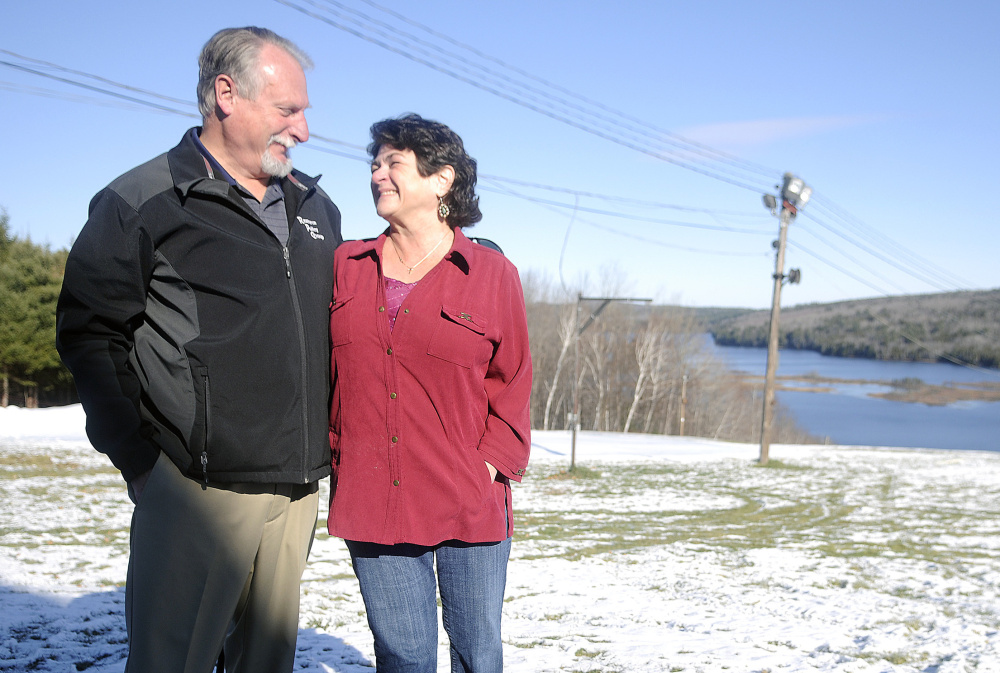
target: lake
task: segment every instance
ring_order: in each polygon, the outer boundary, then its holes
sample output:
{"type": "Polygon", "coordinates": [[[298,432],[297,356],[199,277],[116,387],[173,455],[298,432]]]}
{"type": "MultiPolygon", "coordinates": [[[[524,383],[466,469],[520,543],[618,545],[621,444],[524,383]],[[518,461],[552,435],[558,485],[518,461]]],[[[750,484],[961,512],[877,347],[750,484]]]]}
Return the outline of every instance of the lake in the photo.
{"type": "MultiPolygon", "coordinates": [[[[870,397],[870,393],[889,391],[891,387],[877,383],[910,378],[919,379],[929,384],[1000,382],[1000,370],[973,369],[947,363],[894,362],[827,356],[811,351],[781,350],[777,376],[803,376],[813,374],[823,377],[867,381],[862,384],[834,384],[830,392],[776,391],[777,401],[788,410],[803,429],[834,444],[1000,451],[1000,402],[968,401],[942,406],[893,401],[870,397]]],[[[765,376],[767,349],[719,346],[712,343],[711,348],[732,370],[765,376]]]]}

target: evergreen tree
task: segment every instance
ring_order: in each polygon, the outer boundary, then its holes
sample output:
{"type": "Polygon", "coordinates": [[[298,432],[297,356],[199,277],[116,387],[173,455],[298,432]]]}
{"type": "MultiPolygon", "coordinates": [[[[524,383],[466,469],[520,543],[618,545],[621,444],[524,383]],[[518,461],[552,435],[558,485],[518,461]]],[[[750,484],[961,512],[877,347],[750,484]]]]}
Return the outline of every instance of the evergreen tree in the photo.
{"type": "Polygon", "coordinates": [[[71,389],[71,380],[55,349],[55,312],[67,255],[65,250],[52,251],[46,246],[40,246],[11,234],[8,214],[0,208],[0,383],[2,387],[0,402],[5,405],[9,402],[11,385],[23,390],[25,406],[38,406],[40,393],[57,389],[71,389]]]}

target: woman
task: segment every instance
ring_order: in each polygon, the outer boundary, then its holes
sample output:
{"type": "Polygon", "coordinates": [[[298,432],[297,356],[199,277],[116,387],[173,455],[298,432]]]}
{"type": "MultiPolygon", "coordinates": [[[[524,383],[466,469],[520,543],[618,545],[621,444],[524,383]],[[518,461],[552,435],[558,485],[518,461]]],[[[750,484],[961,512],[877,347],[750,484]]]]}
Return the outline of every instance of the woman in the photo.
{"type": "Polygon", "coordinates": [[[470,241],[461,231],[482,219],[475,194],[476,164],[466,153],[461,139],[445,125],[413,115],[378,122],[371,127],[372,192],[377,212],[390,226],[378,239],[346,243],[336,250],[331,326],[333,396],[330,423],[333,464],[329,533],[347,541],[374,637],[377,671],[436,672],[437,636],[436,589],[440,590],[444,626],[451,642],[451,670],[484,673],[503,670],[500,622],[512,528],[510,480],[521,481],[529,458],[531,365],[523,296],[516,269],[501,253],[470,241]]]}

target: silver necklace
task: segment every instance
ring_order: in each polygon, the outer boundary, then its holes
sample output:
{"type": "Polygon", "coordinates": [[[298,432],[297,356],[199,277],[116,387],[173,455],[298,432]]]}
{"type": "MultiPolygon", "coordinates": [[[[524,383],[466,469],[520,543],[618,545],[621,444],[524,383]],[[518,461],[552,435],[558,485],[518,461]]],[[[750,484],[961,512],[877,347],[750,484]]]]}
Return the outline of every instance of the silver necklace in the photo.
{"type": "Polygon", "coordinates": [[[409,266],[404,262],[394,241],[390,236],[388,237],[393,246],[394,249],[401,264],[407,269],[407,273],[410,274],[415,268],[428,259],[431,255],[443,241],[447,235],[448,231],[445,231],[440,239],[435,245],[423,258],[413,265],[409,266]]]}

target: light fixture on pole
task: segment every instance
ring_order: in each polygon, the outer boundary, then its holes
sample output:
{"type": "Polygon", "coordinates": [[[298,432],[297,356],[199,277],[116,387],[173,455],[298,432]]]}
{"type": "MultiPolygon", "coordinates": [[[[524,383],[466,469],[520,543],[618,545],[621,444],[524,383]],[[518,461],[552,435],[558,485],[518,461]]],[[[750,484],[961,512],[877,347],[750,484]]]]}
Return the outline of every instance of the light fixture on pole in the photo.
{"type": "Polygon", "coordinates": [[[801,270],[791,269],[787,277],[784,273],[784,258],[787,236],[787,228],[798,212],[809,200],[812,190],[799,178],[790,173],[785,173],[781,191],[781,204],[780,215],[777,211],[777,201],[774,195],[766,194],[763,198],[765,206],[774,214],[778,214],[780,223],[779,238],[774,243],[777,252],[775,270],[773,277],[774,281],[763,402],[759,464],[764,465],[768,462],[771,430],[774,408],[774,380],[778,364],[779,322],[781,290],[783,282],[798,283],[801,278],[801,270]]]}

